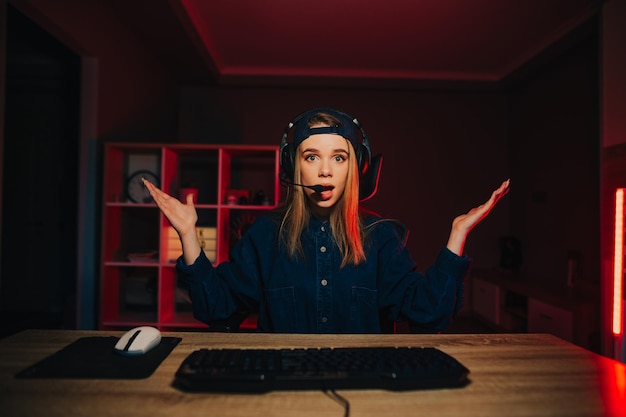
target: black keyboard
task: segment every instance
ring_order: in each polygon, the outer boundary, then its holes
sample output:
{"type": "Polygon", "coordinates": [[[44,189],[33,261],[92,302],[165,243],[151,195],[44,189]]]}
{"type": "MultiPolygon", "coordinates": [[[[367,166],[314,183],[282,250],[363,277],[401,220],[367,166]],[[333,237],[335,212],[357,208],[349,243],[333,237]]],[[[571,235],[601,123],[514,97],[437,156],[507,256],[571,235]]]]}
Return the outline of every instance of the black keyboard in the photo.
{"type": "Polygon", "coordinates": [[[183,362],[176,373],[175,386],[183,390],[213,392],[265,392],[275,390],[361,389],[407,390],[462,387],[468,383],[469,370],[451,356],[433,347],[362,347],[358,348],[234,349],[202,349],[192,352],[183,362]]]}

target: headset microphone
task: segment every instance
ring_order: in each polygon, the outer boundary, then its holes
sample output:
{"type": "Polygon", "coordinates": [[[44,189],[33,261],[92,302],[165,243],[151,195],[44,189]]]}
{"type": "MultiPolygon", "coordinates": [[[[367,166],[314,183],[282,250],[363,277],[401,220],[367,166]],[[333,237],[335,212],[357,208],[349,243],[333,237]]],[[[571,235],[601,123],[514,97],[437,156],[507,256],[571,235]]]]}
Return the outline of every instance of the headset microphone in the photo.
{"type": "Polygon", "coordinates": [[[285,173],[281,173],[280,178],[281,182],[285,183],[289,185],[299,186],[311,189],[316,192],[320,193],[324,191],[333,189],[335,187],[329,186],[324,186],[320,184],[314,185],[308,185],[298,184],[293,182],[289,179],[285,173]]]}
{"type": "Polygon", "coordinates": [[[308,188],[313,190],[318,193],[320,193],[327,190],[331,190],[334,188],[331,186],[324,186],[320,184],[314,185],[303,185],[301,184],[291,183],[291,185],[294,185],[308,188]]]}

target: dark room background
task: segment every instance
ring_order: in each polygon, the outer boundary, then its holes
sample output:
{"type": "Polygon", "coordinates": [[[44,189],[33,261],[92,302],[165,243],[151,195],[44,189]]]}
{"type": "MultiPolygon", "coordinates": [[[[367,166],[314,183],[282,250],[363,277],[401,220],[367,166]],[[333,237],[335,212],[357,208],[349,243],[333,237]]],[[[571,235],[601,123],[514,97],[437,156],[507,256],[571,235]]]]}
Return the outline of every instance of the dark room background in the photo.
{"type": "MultiPolygon", "coordinates": [[[[404,221],[411,230],[408,246],[420,268],[428,267],[447,238],[452,218],[486,200],[492,190],[506,178],[511,178],[511,191],[489,218],[472,232],[465,248],[476,268],[498,268],[500,260],[499,238],[511,235],[521,242],[523,260],[520,273],[556,285],[565,285],[568,254],[578,253],[581,260],[580,282],[600,293],[600,247],[599,202],[600,198],[599,65],[599,17],[595,17],[504,80],[490,84],[397,86],[319,85],[219,86],[209,80],[180,84],[135,37],[131,27],[100,1],[88,7],[76,1],[70,13],[42,4],[27,17],[8,2],[0,3],[7,10],[8,29],[12,34],[17,25],[32,25],[31,18],[48,24],[45,30],[54,40],[91,64],[80,69],[70,56],[68,70],[77,77],[69,85],[96,79],[96,86],[63,100],[78,100],[80,106],[94,107],[98,119],[89,121],[92,133],[76,133],[87,116],[68,114],[75,122],[57,137],[46,132],[46,144],[38,144],[27,130],[10,128],[18,108],[8,99],[15,80],[10,75],[12,55],[6,54],[6,94],[3,155],[6,160],[16,157],[15,143],[27,143],[35,149],[46,149],[54,167],[75,168],[75,178],[68,176],[69,185],[58,186],[70,192],[63,196],[49,183],[52,175],[34,169],[26,184],[46,188],[50,195],[28,188],[24,196],[35,200],[31,213],[19,221],[34,222],[43,215],[50,220],[56,211],[75,216],[79,224],[66,225],[77,237],[52,238],[48,233],[44,250],[37,238],[32,244],[14,239],[24,232],[13,229],[15,197],[10,190],[19,167],[3,163],[1,313],[11,322],[26,313],[38,313],[42,325],[59,313],[59,303],[74,313],[55,325],[90,329],[96,327],[99,235],[100,164],[102,144],[110,141],[272,144],[278,145],[286,123],[303,109],[328,104],[358,116],[369,136],[374,152],[385,155],[378,194],[365,205],[374,211],[404,221]],[[28,256],[15,265],[13,251],[18,243],[28,256]],[[54,262],[41,256],[42,251],[62,262],[54,262]],[[83,203],[82,216],[74,211],[83,203]],[[79,223],[91,221],[91,228],[79,223]]],[[[56,114],[58,103],[36,101],[56,114]]],[[[41,60],[51,52],[47,46],[41,60]]],[[[48,71],[44,61],[39,71],[48,71]]]]}

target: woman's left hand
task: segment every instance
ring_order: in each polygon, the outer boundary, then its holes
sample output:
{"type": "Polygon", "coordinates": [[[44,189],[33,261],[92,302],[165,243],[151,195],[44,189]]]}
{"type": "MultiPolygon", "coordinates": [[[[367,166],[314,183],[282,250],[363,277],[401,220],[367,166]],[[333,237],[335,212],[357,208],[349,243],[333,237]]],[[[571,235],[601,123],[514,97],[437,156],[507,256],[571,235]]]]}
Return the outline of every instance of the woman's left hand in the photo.
{"type": "Polygon", "coordinates": [[[458,255],[462,254],[466,238],[470,231],[481,221],[486,217],[500,199],[509,192],[510,186],[510,180],[506,179],[497,189],[493,191],[489,199],[484,203],[455,218],[452,224],[452,228],[447,246],[450,250],[458,255]]]}

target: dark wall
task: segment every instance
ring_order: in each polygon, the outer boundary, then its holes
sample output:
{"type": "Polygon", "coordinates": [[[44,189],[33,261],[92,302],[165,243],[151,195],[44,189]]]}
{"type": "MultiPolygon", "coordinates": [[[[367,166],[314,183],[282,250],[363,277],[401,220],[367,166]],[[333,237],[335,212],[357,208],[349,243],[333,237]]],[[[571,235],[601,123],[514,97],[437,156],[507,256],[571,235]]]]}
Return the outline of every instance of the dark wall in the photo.
{"type": "Polygon", "coordinates": [[[590,36],[549,63],[523,81],[518,82],[509,92],[510,114],[511,171],[516,184],[511,197],[512,233],[521,239],[524,255],[523,272],[549,282],[564,284],[566,280],[568,254],[574,253],[581,257],[578,279],[599,284],[600,279],[599,190],[599,176],[600,146],[598,122],[598,51],[597,36],[590,36]]]}

